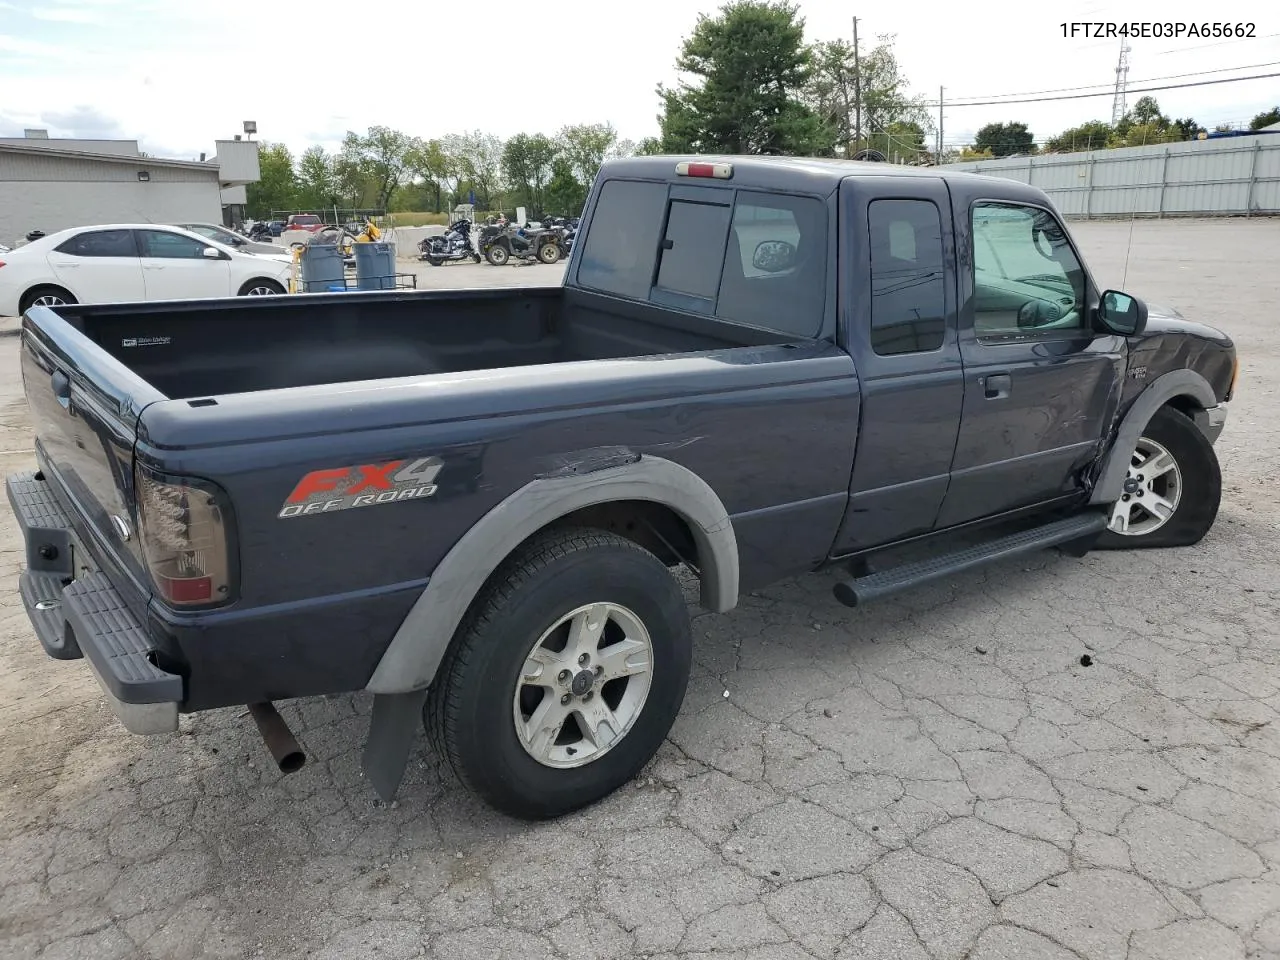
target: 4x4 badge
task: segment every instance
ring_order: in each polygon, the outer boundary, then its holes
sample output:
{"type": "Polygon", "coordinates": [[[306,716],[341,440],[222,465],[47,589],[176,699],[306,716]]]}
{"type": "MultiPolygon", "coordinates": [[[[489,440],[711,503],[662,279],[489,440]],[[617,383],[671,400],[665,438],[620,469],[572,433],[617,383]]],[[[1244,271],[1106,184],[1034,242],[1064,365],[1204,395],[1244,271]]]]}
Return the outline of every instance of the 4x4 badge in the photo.
{"type": "Polygon", "coordinates": [[[278,519],[323,514],[432,496],[438,490],[434,481],[443,466],[443,460],[433,456],[410,461],[402,460],[313,471],[301,478],[279,511],[278,519]]]}

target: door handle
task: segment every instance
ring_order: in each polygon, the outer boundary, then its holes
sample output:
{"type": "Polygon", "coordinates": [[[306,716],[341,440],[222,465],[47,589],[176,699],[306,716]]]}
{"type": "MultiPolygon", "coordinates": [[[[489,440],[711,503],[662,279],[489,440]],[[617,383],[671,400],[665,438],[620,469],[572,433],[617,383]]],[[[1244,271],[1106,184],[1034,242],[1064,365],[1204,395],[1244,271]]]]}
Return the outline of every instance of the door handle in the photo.
{"type": "Polygon", "coordinates": [[[69,379],[66,374],[61,371],[55,371],[51,376],[51,387],[57,402],[65,409],[69,408],[71,393],[71,384],[69,379]]]}
{"type": "Polygon", "coordinates": [[[986,399],[1000,399],[1010,396],[1012,380],[1010,374],[994,374],[983,378],[984,394],[986,399]]]}

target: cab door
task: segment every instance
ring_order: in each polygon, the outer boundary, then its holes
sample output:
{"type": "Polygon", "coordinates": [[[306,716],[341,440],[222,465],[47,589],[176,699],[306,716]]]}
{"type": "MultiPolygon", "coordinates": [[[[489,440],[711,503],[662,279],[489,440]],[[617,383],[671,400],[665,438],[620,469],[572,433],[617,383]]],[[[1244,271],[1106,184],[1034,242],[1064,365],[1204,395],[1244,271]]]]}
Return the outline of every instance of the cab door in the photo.
{"type": "Polygon", "coordinates": [[[861,420],[851,481],[849,505],[833,550],[837,556],[931,531],[947,491],[949,472],[961,418],[965,386],[957,336],[957,288],[950,194],[942,178],[869,176],[845,179],[841,189],[841,310],[846,346],[855,358],[861,385],[861,420]]]}
{"type": "Polygon", "coordinates": [[[949,526],[1083,493],[1086,470],[1098,455],[1119,400],[1125,353],[1124,338],[1094,329],[1092,306],[1098,301],[1093,285],[1062,224],[1049,209],[1025,203],[977,200],[966,210],[969,250],[961,280],[964,303],[959,331],[965,381],[964,410],[951,473],[951,483],[938,525],[949,526]]]}

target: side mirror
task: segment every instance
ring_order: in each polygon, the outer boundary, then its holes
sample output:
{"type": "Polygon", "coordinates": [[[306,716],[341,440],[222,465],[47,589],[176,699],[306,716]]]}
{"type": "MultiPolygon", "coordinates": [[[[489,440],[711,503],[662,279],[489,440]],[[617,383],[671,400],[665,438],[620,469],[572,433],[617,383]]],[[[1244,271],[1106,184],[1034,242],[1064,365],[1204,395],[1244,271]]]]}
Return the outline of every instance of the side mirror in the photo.
{"type": "Polygon", "coordinates": [[[1124,336],[1132,336],[1141,333],[1145,327],[1148,315],[1148,309],[1145,303],[1137,297],[1113,290],[1108,290],[1102,294],[1098,308],[1098,317],[1105,328],[1110,332],[1124,336]]]}
{"type": "Polygon", "coordinates": [[[208,259],[212,259],[216,260],[222,258],[222,253],[214,247],[205,247],[202,252],[203,256],[208,259]]]}
{"type": "Polygon", "coordinates": [[[792,268],[796,261],[796,247],[789,242],[777,240],[764,241],[757,245],[753,257],[752,265],[756,269],[766,273],[778,273],[792,268]]]}

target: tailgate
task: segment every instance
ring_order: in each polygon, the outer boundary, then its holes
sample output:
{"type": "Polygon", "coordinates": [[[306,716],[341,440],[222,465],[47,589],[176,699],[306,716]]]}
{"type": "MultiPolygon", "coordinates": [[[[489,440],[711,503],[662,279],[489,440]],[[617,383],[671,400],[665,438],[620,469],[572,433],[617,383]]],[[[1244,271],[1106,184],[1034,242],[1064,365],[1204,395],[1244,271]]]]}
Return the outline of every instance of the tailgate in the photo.
{"type": "Polygon", "coordinates": [[[136,590],[121,590],[132,603],[144,606],[151,592],[138,538],[134,533],[136,518],[133,484],[133,455],[138,419],[144,407],[165,397],[49,308],[35,307],[24,317],[21,362],[25,393],[33,423],[40,466],[66,508],[86,548],[107,552],[109,564],[134,578],[136,590]]]}

